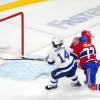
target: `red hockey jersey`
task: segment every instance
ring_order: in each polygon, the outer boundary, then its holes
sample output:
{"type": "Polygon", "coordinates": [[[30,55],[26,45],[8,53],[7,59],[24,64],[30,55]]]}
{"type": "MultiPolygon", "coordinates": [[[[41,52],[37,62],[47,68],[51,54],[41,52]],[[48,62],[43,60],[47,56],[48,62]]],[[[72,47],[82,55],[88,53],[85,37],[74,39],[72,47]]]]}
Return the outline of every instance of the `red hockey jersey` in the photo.
{"type": "Polygon", "coordinates": [[[73,49],[73,53],[79,58],[80,64],[80,68],[83,69],[84,68],[84,64],[87,62],[91,60],[92,61],[96,60],[96,51],[95,46],[86,42],[81,42],[75,47],[71,49],[73,49]]]}

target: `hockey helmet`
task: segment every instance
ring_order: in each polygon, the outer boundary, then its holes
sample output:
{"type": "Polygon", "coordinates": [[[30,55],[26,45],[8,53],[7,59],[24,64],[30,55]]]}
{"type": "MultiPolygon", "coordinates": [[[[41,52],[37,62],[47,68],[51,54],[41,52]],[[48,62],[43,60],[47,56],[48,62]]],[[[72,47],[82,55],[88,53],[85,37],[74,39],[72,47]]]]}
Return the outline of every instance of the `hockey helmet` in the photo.
{"type": "Polygon", "coordinates": [[[81,32],[81,36],[86,37],[87,38],[87,42],[90,43],[91,43],[92,36],[93,36],[91,32],[86,30],[85,30],[81,32]]]}
{"type": "Polygon", "coordinates": [[[56,36],[58,37],[53,37],[53,40],[52,41],[53,47],[57,47],[62,45],[63,43],[63,38],[60,36],[56,36]]]}
{"type": "Polygon", "coordinates": [[[84,36],[90,36],[91,38],[91,34],[92,35],[90,31],[85,30],[81,32],[81,35],[84,36]]]}

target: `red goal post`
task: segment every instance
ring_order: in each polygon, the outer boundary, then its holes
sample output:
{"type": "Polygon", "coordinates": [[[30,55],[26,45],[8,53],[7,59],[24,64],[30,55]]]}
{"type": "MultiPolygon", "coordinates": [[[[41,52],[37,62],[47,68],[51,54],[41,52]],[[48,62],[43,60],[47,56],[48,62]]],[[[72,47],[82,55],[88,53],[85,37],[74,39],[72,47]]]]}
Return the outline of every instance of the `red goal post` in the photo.
{"type": "MultiPolygon", "coordinates": [[[[24,55],[24,13],[23,12],[19,12],[14,14],[13,14],[3,18],[0,18],[0,23],[3,22],[7,21],[8,20],[12,19],[18,16],[20,16],[20,26],[21,30],[19,31],[21,31],[20,36],[20,42],[21,40],[20,47],[21,45],[20,50],[20,54],[22,58],[24,55]]],[[[1,48],[3,49],[2,46],[1,48]]],[[[1,35],[1,37],[2,37],[2,36],[1,35]]],[[[13,42],[13,41],[12,40],[12,42],[13,42]]]]}

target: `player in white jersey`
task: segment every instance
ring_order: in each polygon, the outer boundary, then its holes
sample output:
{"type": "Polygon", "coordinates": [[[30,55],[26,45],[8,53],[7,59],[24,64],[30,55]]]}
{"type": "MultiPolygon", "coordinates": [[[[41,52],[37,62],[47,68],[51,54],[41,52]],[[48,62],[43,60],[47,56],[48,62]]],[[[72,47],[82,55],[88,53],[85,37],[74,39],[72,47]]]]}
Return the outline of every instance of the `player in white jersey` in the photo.
{"type": "Polygon", "coordinates": [[[52,42],[52,48],[49,50],[48,55],[46,61],[47,59],[48,64],[56,66],[55,67],[54,69],[51,73],[51,81],[50,79],[51,84],[46,86],[45,88],[48,90],[57,88],[58,86],[58,79],[66,76],[67,77],[71,78],[71,80],[72,80],[74,84],[72,85],[80,87],[81,85],[78,79],[78,76],[76,75],[77,65],[74,58],[73,57],[72,55],[71,57],[69,50],[67,50],[67,49],[63,44],[63,39],[59,36],[57,37],[55,37],[52,42]]]}

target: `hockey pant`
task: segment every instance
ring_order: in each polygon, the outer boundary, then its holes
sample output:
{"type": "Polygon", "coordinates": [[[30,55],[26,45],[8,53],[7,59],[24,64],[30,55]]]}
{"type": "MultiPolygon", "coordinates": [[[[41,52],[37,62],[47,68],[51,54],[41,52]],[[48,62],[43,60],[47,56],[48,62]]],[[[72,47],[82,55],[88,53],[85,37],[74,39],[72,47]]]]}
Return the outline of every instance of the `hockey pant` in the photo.
{"type": "Polygon", "coordinates": [[[58,79],[59,79],[66,76],[66,77],[71,78],[71,80],[75,83],[77,83],[78,79],[78,76],[75,75],[77,68],[77,64],[74,62],[72,63],[66,67],[62,68],[58,68],[55,70],[51,72],[51,77],[52,75],[51,82],[51,83],[56,84],[58,83],[58,79]]]}
{"type": "Polygon", "coordinates": [[[84,72],[86,76],[86,80],[87,84],[95,84],[96,82],[96,74],[98,70],[99,66],[98,65],[95,61],[91,61],[87,62],[84,66],[84,72]]]}

